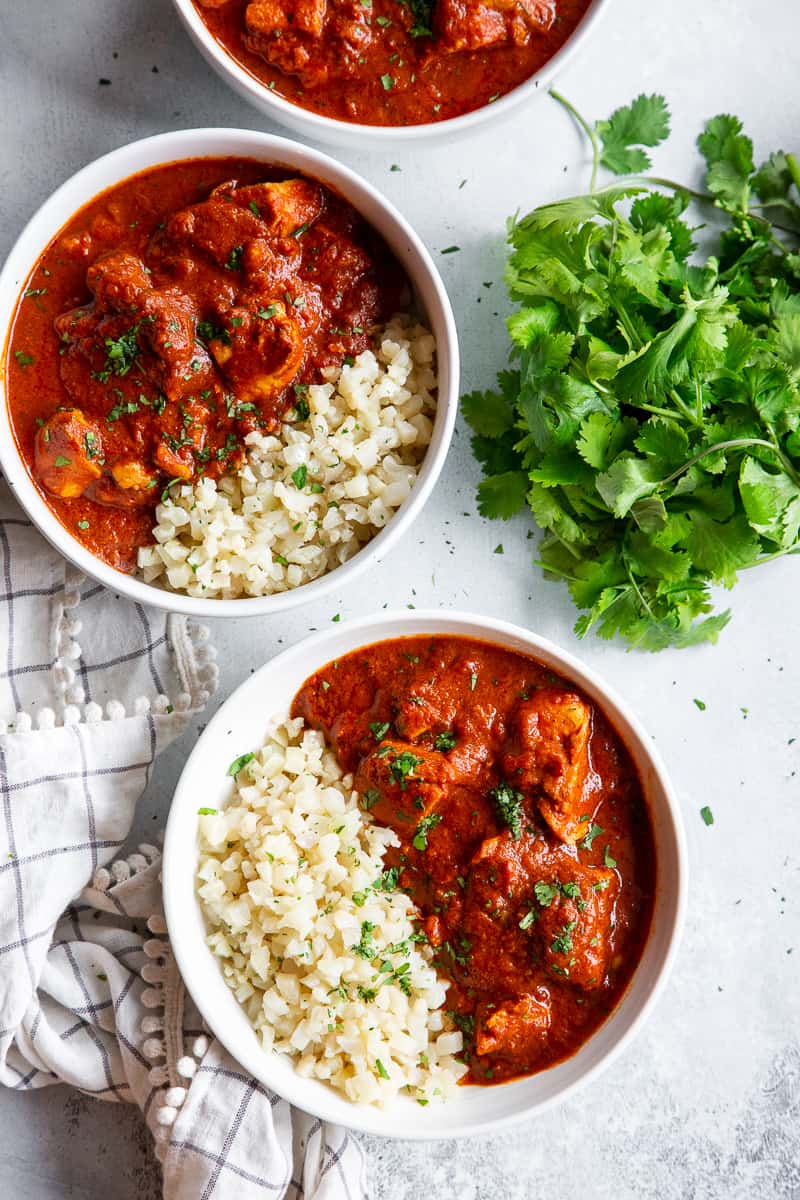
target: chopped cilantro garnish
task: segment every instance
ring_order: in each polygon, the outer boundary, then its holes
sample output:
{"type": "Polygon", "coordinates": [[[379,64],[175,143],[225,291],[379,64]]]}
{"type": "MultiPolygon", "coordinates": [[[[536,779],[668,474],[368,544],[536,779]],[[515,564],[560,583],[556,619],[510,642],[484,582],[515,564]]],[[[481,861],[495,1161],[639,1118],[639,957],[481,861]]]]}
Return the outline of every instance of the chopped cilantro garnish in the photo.
{"type": "Polygon", "coordinates": [[[428,835],[430,831],[442,822],[442,816],[436,813],[431,813],[421,819],[416,829],[412,840],[412,844],[415,849],[421,852],[427,850],[428,844],[428,835]]]}
{"type": "Polygon", "coordinates": [[[543,907],[549,907],[552,902],[559,894],[559,888],[557,884],[551,884],[544,881],[537,881],[534,886],[534,893],[539,904],[543,907]]]}
{"type": "Polygon", "coordinates": [[[232,761],[227,770],[226,774],[231,777],[236,777],[241,771],[254,757],[254,752],[248,752],[241,755],[232,761]]]}
{"type": "Polygon", "coordinates": [[[522,830],[523,811],[522,807],[523,797],[522,793],[514,789],[508,783],[502,783],[490,791],[489,796],[493,802],[497,818],[500,823],[508,827],[515,841],[520,839],[522,830]]]}
{"type": "Polygon", "coordinates": [[[389,766],[389,773],[394,782],[400,784],[401,790],[406,790],[408,779],[414,777],[416,767],[423,763],[424,759],[416,756],[410,751],[403,751],[399,754],[396,754],[392,762],[389,766]]]}
{"type": "Polygon", "coordinates": [[[593,842],[596,837],[603,832],[602,827],[595,823],[593,823],[581,843],[582,847],[587,850],[590,850],[593,842]]]}
{"type": "Polygon", "coordinates": [[[537,912],[533,909],[529,909],[518,923],[521,930],[527,930],[537,919],[537,912]]]}
{"type": "Polygon", "coordinates": [[[107,377],[112,373],[121,377],[128,374],[139,353],[139,349],[137,340],[140,322],[115,339],[105,337],[106,360],[103,374],[107,377]]]}
{"type": "Polygon", "coordinates": [[[384,870],[371,886],[374,891],[391,892],[397,889],[400,873],[397,867],[391,867],[384,870]]]}
{"type": "Polygon", "coordinates": [[[117,404],[110,409],[105,418],[106,422],[110,424],[115,422],[123,416],[132,415],[140,411],[138,401],[123,401],[117,404]]]}
{"type": "Polygon", "coordinates": [[[161,502],[164,504],[171,502],[171,494],[170,496],[171,488],[176,484],[180,484],[185,482],[181,477],[177,477],[168,481],[161,493],[161,502]]]}
{"type": "Polygon", "coordinates": [[[553,940],[550,945],[551,952],[561,954],[568,954],[572,952],[573,948],[572,933],[576,927],[577,922],[572,921],[565,923],[560,933],[553,940]]]}
{"type": "Polygon", "coordinates": [[[373,942],[372,935],[375,928],[374,923],[367,921],[363,921],[361,925],[361,934],[359,943],[351,947],[352,951],[361,957],[370,960],[375,957],[376,949],[373,942]]]}

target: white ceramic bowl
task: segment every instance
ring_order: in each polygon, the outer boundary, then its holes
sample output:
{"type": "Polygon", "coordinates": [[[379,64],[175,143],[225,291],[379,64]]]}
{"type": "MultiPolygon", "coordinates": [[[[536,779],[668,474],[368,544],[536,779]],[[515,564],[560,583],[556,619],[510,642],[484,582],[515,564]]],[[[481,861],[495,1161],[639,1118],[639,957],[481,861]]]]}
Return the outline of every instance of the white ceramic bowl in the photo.
{"type": "Polygon", "coordinates": [[[271,91],[244,67],[240,65],[212,35],[191,0],[174,0],[175,6],[191,38],[212,68],[241,95],[265,114],[294,132],[315,140],[353,147],[387,148],[402,143],[417,145],[421,142],[449,142],[508,115],[521,104],[544,91],[586,38],[611,0],[593,0],[584,17],[565,43],[541,69],[517,87],[493,103],[459,117],[439,122],[404,126],[379,126],[348,122],[324,116],[302,108],[271,91]]]}
{"type": "Polygon", "coordinates": [[[584,664],[546,640],[510,624],[470,614],[400,611],[349,622],[306,639],[263,666],[234,692],[208,725],[188,759],[175,794],[167,826],[163,865],[163,887],[166,917],[173,950],[185,983],[208,1025],[230,1052],[254,1077],[304,1111],[358,1130],[401,1138],[428,1139],[478,1134],[540,1112],[564,1099],[607,1067],[631,1041],[663,988],[678,947],[687,893],[687,852],[678,804],[663,766],[648,737],[624,701],[584,664]],[[270,717],[284,714],[305,679],[326,663],[360,647],[389,638],[422,634],[456,634],[490,641],[533,656],[574,683],[604,711],[626,744],[640,774],[652,819],[657,856],[657,886],[652,928],[641,961],[623,998],[608,1020],[573,1057],[539,1074],[494,1087],[463,1086],[448,1103],[423,1109],[405,1097],[385,1110],[355,1104],[324,1083],[297,1075],[286,1055],[265,1054],[205,942],[205,923],[195,895],[194,878],[197,862],[197,814],[199,806],[225,807],[234,789],[225,772],[233,757],[262,744],[270,717]]]}
{"type": "Polygon", "coordinates": [[[60,187],[40,208],[19,236],[0,274],[0,332],[5,349],[0,367],[0,467],[17,498],[44,536],[86,575],[140,603],[197,616],[241,616],[273,614],[312,601],[347,584],[395,544],[419,514],[437,481],[448,451],[458,407],[459,379],[458,339],[451,306],[440,275],[422,241],[398,211],[370,184],[329,156],[286,139],[254,131],[235,129],[199,129],[172,132],[131,143],[89,164],[60,187]],[[9,420],[5,389],[4,366],[10,327],[20,290],[42,252],[75,212],[107,188],[151,166],[185,159],[217,156],[250,157],[306,173],[322,181],[349,201],[382,235],[412,282],[417,302],[436,338],[439,382],[438,404],[432,439],[410,497],[375,538],[345,564],[318,579],[287,592],[265,597],[230,600],[194,598],[169,592],[121,572],[99,560],[81,545],[53,514],[34,485],[19,454],[9,420]]]}

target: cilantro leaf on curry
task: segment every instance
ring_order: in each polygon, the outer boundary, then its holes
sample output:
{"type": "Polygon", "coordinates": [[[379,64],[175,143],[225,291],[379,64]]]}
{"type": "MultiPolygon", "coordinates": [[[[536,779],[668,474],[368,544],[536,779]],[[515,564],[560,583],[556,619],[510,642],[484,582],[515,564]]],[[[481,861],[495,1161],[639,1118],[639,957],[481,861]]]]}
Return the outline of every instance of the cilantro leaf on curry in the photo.
{"type": "Polygon", "coordinates": [[[522,793],[514,789],[508,783],[502,783],[490,791],[489,795],[494,805],[496,815],[499,823],[508,827],[514,840],[521,838],[523,813],[522,804],[523,798],[522,793]]]}

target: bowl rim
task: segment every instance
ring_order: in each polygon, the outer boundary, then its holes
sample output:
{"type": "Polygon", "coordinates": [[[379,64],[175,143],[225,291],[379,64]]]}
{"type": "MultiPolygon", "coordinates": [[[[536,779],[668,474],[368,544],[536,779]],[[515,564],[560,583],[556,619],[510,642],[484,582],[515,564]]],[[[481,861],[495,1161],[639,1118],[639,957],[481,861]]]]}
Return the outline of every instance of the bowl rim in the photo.
{"type": "Polygon", "coordinates": [[[460,366],[458,336],[452,306],[441,275],[423,241],[403,214],[374,185],[331,155],[287,137],[256,130],[231,127],[200,127],[166,132],[127,143],[84,165],[47,197],[22,228],[0,271],[0,469],[21,506],[50,544],[85,575],[137,602],[165,611],[200,617],[246,617],[283,612],[315,601],[357,577],[397,543],[423,509],[438,479],[451,444],[458,408],[460,366]],[[387,524],[347,562],[308,583],[273,595],[235,599],[207,599],[174,593],[117,570],[88,551],[55,516],[34,484],[18,448],[8,409],[6,370],[13,321],[24,282],[49,243],[82,207],[116,184],[153,167],[201,157],[221,157],[227,154],[258,159],[308,174],[340,192],[360,213],[366,205],[380,218],[380,224],[371,215],[364,218],[386,238],[417,291],[423,281],[437,312],[425,314],[431,326],[437,324],[437,371],[439,383],[434,431],[411,493],[387,524]],[[229,140],[228,150],[219,148],[229,140]]]}
{"type": "MultiPolygon", "coordinates": [[[[651,789],[660,791],[660,815],[666,819],[666,834],[655,846],[658,865],[665,843],[671,839],[676,881],[661,902],[667,910],[667,928],[660,960],[642,998],[620,1033],[594,1063],[551,1095],[503,1116],[467,1121],[442,1131],[430,1122],[430,1110],[426,1110],[427,1124],[389,1128],[393,1113],[353,1102],[334,1092],[309,1104],[304,1090],[309,1081],[291,1072],[291,1086],[280,1086],[279,1094],[296,1107],[364,1133],[411,1140],[450,1139],[498,1131],[557,1106],[606,1070],[637,1036],[664,991],[678,952],[685,920],[688,894],[688,848],[679,800],[657,748],[626,701],[590,667],[557,644],[521,626],[506,621],[467,611],[423,609],[381,611],[311,634],[262,664],[231,693],[205,728],[184,765],[172,799],[165,834],[162,867],[164,911],[173,955],[184,982],[209,1028],[225,1047],[227,1030],[224,1013],[208,1003],[202,985],[203,961],[219,966],[203,940],[185,937],[181,920],[182,896],[187,886],[187,862],[191,862],[191,895],[199,913],[194,887],[195,851],[186,855],[187,836],[196,817],[197,793],[192,781],[193,765],[220,727],[227,725],[242,697],[258,691],[260,680],[269,672],[281,676],[281,668],[296,658],[313,660],[308,676],[332,658],[325,648],[346,632],[351,645],[343,654],[389,638],[433,634],[477,637],[543,659],[589,694],[599,696],[602,708],[625,723],[624,740],[627,746],[634,742],[655,777],[651,789]],[[340,1105],[344,1098],[348,1116],[344,1118],[340,1105]]],[[[244,1067],[269,1088],[278,1090],[269,1070],[271,1059],[256,1044],[238,1057],[244,1067]]],[[[616,1006],[583,1046],[588,1046],[608,1026],[623,1005],[642,966],[641,960],[616,1006]]],[[[655,922],[661,886],[661,867],[657,865],[655,922]]],[[[652,927],[643,954],[655,932],[652,927]]],[[[229,991],[231,1006],[238,1003],[229,991]]]]}
{"type": "Polygon", "coordinates": [[[386,145],[459,137],[509,113],[532,96],[544,91],[558,72],[565,66],[609,7],[612,0],[590,0],[589,6],[573,31],[555,53],[539,70],[495,101],[472,111],[440,122],[428,122],[412,125],[373,125],[325,116],[305,108],[271,91],[249,71],[232,57],[206,26],[192,0],[172,0],[189,35],[218,73],[238,91],[263,111],[271,113],[276,121],[303,129],[310,136],[325,141],[386,145]]]}

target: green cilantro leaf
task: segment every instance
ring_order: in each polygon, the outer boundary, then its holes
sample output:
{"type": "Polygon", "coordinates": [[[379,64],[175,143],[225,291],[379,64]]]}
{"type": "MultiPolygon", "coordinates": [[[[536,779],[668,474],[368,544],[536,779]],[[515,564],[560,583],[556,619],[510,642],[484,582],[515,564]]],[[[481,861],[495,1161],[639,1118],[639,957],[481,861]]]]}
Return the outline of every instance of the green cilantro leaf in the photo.
{"type": "Polygon", "coordinates": [[[478,509],[482,516],[493,518],[509,519],[524,508],[529,482],[527,475],[521,471],[508,471],[498,475],[492,475],[482,481],[478,487],[478,509]]]}
{"type": "Polygon", "coordinates": [[[747,211],[750,193],[750,177],[754,170],[752,141],[742,133],[742,125],[738,118],[723,114],[710,119],[698,139],[698,146],[707,164],[706,185],[720,206],[730,211],[747,211]]]}
{"type": "Polygon", "coordinates": [[[511,403],[500,391],[490,391],[483,392],[473,391],[461,397],[461,406],[465,419],[477,434],[489,438],[497,438],[513,427],[514,415],[511,403]]]}
{"type": "Polygon", "coordinates": [[[247,752],[234,759],[228,768],[226,774],[231,777],[235,778],[248,763],[255,757],[253,752],[247,752]]]}
{"type": "Polygon", "coordinates": [[[601,163],[617,175],[640,173],[650,167],[650,158],[641,147],[656,147],[668,137],[670,130],[669,112],[664,97],[656,94],[647,96],[642,94],[629,105],[618,108],[607,121],[597,121],[596,130],[602,144],[601,163]]]}

